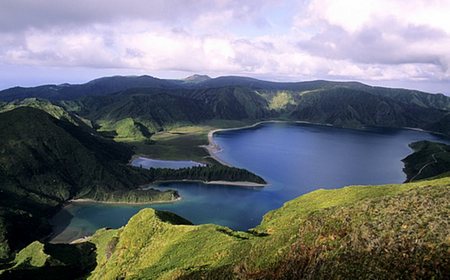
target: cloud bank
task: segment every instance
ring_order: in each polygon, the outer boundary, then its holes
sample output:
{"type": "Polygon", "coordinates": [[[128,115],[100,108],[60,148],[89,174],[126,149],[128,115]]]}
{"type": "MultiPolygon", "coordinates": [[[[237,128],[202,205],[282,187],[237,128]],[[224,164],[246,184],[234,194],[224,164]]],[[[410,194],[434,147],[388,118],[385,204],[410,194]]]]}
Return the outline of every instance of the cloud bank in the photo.
{"type": "Polygon", "coordinates": [[[52,1],[14,0],[0,2],[0,67],[14,66],[101,69],[121,69],[143,71],[150,73],[177,71],[206,73],[212,75],[234,74],[287,80],[335,79],[373,81],[390,81],[436,83],[448,83],[450,79],[450,19],[447,15],[450,10],[450,1],[438,0],[395,1],[391,0],[345,0],[337,1],[327,0],[293,1],[175,0],[79,1],[62,0],[52,1]]]}

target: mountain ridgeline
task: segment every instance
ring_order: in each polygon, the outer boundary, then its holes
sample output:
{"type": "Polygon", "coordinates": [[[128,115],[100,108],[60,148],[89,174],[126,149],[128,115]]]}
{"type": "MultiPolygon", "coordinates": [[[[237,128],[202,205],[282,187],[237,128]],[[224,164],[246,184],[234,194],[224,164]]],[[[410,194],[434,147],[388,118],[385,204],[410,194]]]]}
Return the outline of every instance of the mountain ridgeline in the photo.
{"type": "Polygon", "coordinates": [[[278,119],[313,122],[351,128],[360,128],[366,126],[389,127],[414,127],[450,135],[449,119],[450,115],[450,98],[441,94],[433,94],[412,90],[374,87],[355,82],[312,81],[308,82],[286,83],[269,82],[245,77],[221,77],[212,79],[206,76],[197,75],[183,80],[165,80],[148,76],[130,77],[117,76],[98,79],[81,85],[50,85],[31,88],[11,88],[0,92],[0,100],[7,101],[32,97],[46,99],[85,119],[90,119],[97,127],[106,126],[130,117],[136,124],[142,125],[150,134],[168,127],[189,124],[196,124],[212,120],[257,120],[278,119]]]}
{"type": "Polygon", "coordinates": [[[256,228],[243,232],[212,224],[192,225],[189,221],[168,212],[144,209],[120,229],[102,229],[79,244],[49,244],[42,241],[51,232],[48,218],[70,199],[84,198],[102,201],[135,203],[173,200],[178,198],[177,191],[162,191],[138,187],[153,181],[190,180],[213,181],[248,181],[265,184],[264,179],[248,171],[218,164],[176,170],[135,168],[127,164],[138,142],[153,148],[173,148],[175,142],[184,147],[196,147],[207,138],[207,133],[188,134],[201,126],[208,132],[214,122],[281,120],[304,121],[353,128],[369,126],[386,127],[416,127],[450,136],[450,97],[410,90],[373,87],[359,83],[319,81],[292,83],[275,83],[243,77],[221,77],[213,79],[206,76],[196,75],[183,80],[163,80],[148,76],[103,78],[79,85],[46,85],[33,88],[17,87],[0,92],[0,237],[0,278],[11,279],[45,278],[50,279],[289,279],[427,278],[444,279],[450,273],[448,226],[450,189],[448,145],[423,141],[411,144],[415,152],[404,160],[409,183],[392,185],[347,187],[334,190],[317,190],[288,202],[282,208],[268,212],[256,228]],[[154,140],[151,135],[166,129],[154,140]],[[169,131],[173,126],[184,129],[169,131]]]}

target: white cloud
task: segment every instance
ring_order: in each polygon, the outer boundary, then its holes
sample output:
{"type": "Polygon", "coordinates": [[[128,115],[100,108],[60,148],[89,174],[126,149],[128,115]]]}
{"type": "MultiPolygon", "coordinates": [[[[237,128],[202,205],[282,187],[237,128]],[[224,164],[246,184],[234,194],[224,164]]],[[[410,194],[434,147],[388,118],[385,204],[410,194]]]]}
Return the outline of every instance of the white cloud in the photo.
{"type": "Polygon", "coordinates": [[[85,0],[74,1],[62,0],[56,4],[52,1],[35,1],[19,0],[0,2],[0,65],[33,65],[59,67],[113,68],[134,69],[138,72],[173,71],[198,72],[213,74],[241,74],[265,77],[287,77],[293,80],[327,78],[335,79],[429,81],[450,80],[450,18],[446,15],[450,8],[450,1],[341,0],[313,0],[299,4],[295,0],[287,1],[282,5],[275,1],[200,0],[196,1],[154,1],[132,0],[127,1],[85,0]],[[290,20],[279,20],[284,14],[288,15],[297,8],[297,16],[290,20]],[[272,26],[278,22],[283,22],[283,26],[272,26]],[[275,21],[270,17],[279,17],[275,21]]]}

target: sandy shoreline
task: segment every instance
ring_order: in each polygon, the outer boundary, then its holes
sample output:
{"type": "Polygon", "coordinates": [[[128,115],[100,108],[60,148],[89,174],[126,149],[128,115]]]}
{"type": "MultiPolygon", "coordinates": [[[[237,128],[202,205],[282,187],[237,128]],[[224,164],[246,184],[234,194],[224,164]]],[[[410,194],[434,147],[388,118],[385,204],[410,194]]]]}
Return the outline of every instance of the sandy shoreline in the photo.
{"type": "Polygon", "coordinates": [[[190,182],[195,183],[199,183],[209,185],[225,185],[243,187],[264,187],[268,184],[264,184],[247,181],[223,181],[219,180],[215,181],[210,181],[194,180],[186,179],[184,180],[159,180],[154,182],[153,184],[155,184],[157,188],[157,184],[166,183],[188,183],[190,182]]]}
{"type": "MultiPolygon", "coordinates": [[[[218,158],[216,154],[221,152],[222,148],[214,141],[214,134],[218,132],[240,130],[254,128],[260,125],[268,123],[282,123],[303,124],[307,124],[325,126],[340,128],[346,128],[344,127],[340,127],[327,123],[317,123],[305,121],[273,120],[268,120],[266,121],[260,121],[253,124],[240,127],[228,128],[221,128],[212,130],[208,132],[208,145],[201,145],[200,147],[204,148],[208,151],[209,155],[217,161],[224,165],[232,167],[229,163],[227,163],[219,158],[218,158]]],[[[440,134],[435,132],[430,131],[419,128],[409,127],[402,127],[399,129],[404,129],[422,132],[440,134]]],[[[355,128],[354,129],[360,130],[362,129],[355,128]]]]}
{"type": "Polygon", "coordinates": [[[92,199],[73,199],[66,202],[69,203],[65,206],[69,206],[70,204],[77,203],[81,203],[79,204],[86,203],[104,204],[121,205],[144,205],[157,204],[161,204],[174,203],[181,200],[181,196],[180,196],[175,199],[167,201],[158,201],[138,202],[124,202],[104,201],[100,201],[92,199]]]}
{"type": "Polygon", "coordinates": [[[294,121],[274,120],[269,120],[265,121],[260,121],[253,124],[240,127],[215,129],[208,132],[208,145],[199,146],[207,150],[211,158],[226,166],[233,167],[233,166],[219,158],[216,154],[221,152],[222,148],[214,141],[214,134],[218,132],[240,130],[254,128],[260,125],[268,123],[285,123],[306,124],[310,124],[328,126],[332,126],[331,124],[327,124],[315,123],[304,121],[294,121]]]}

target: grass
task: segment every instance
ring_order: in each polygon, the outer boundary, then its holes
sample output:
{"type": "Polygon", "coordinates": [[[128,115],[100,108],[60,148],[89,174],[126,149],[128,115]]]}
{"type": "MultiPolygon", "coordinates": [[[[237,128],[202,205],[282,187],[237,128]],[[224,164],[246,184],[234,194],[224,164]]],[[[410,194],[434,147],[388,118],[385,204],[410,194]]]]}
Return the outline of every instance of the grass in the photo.
{"type": "Polygon", "coordinates": [[[84,279],[89,272],[93,270],[96,264],[95,258],[96,254],[95,246],[91,242],[86,242],[78,244],[45,244],[35,241],[19,252],[9,266],[0,271],[0,279],[53,279],[57,280],[62,279],[84,279]]]}
{"type": "Polygon", "coordinates": [[[50,256],[44,252],[44,244],[39,242],[40,241],[35,241],[19,252],[16,256],[14,262],[15,263],[14,267],[24,266],[43,267],[49,258],[50,256]]]}
{"type": "Polygon", "coordinates": [[[270,100],[269,104],[269,108],[273,110],[281,110],[286,109],[288,105],[296,105],[296,104],[293,98],[292,93],[284,91],[278,91],[276,95],[270,100]]]}
{"type": "Polygon", "coordinates": [[[231,121],[215,120],[196,125],[173,126],[167,128],[163,131],[155,133],[150,138],[151,142],[134,140],[129,141],[127,142],[135,147],[135,152],[141,155],[145,155],[151,158],[157,159],[174,160],[191,160],[208,163],[210,162],[209,153],[200,145],[208,145],[208,138],[207,136],[210,131],[215,129],[237,127],[248,125],[252,121],[231,121]]]}
{"type": "Polygon", "coordinates": [[[119,230],[98,232],[93,238],[93,242],[99,242],[98,251],[104,257],[97,258],[98,266],[92,275],[91,279],[112,279],[117,277],[153,279],[169,277],[176,275],[181,275],[185,272],[216,268],[226,265],[231,265],[233,261],[245,253],[245,249],[250,243],[240,244],[253,236],[247,233],[239,233],[240,238],[222,232],[229,230],[223,227],[212,225],[193,226],[189,225],[174,225],[169,221],[161,219],[156,211],[152,209],[142,210],[130,220],[127,226],[119,230]],[[113,249],[106,244],[115,244],[113,249]],[[112,254],[108,254],[107,250],[113,250],[112,254]]]}
{"type": "Polygon", "coordinates": [[[126,118],[116,122],[101,122],[98,131],[106,136],[113,137],[115,141],[122,142],[145,141],[149,139],[151,135],[147,127],[136,121],[131,118],[126,118]]]}
{"type": "MultiPolygon", "coordinates": [[[[231,279],[235,277],[247,278],[263,276],[269,272],[278,270],[279,275],[291,270],[282,265],[298,264],[302,260],[312,269],[316,268],[310,261],[321,259],[332,262],[335,255],[342,265],[346,263],[345,255],[340,254],[339,247],[344,246],[356,259],[358,251],[351,251],[353,243],[348,242],[349,238],[356,235],[363,226],[376,228],[368,240],[384,240],[388,237],[395,241],[404,238],[427,244],[423,256],[432,256],[431,259],[421,259],[418,255],[406,255],[405,268],[420,262],[427,273],[433,273],[430,262],[440,258],[445,260],[446,252],[443,243],[447,242],[445,220],[450,213],[446,202],[450,197],[450,177],[439,179],[405,184],[376,186],[355,186],[332,190],[318,190],[288,202],[282,207],[266,214],[261,225],[248,232],[241,232],[215,225],[181,225],[168,219],[161,218],[157,211],[150,209],[143,210],[133,217],[126,226],[118,230],[101,230],[90,240],[98,245],[98,265],[90,279],[112,279],[116,278],[135,279],[231,279]],[[322,235],[327,236],[326,242],[331,242],[330,250],[323,252],[316,251],[315,245],[322,235]],[[298,257],[298,250],[304,242],[309,242],[311,255],[298,257]],[[350,216],[353,222],[351,227],[346,226],[341,237],[341,221],[350,216]],[[439,232],[434,239],[421,230],[433,225],[433,230],[439,232]],[[394,235],[401,222],[407,225],[408,231],[394,235]],[[305,227],[311,223],[318,226],[305,227]]],[[[366,270],[375,275],[386,275],[391,267],[386,267],[385,271],[377,272],[375,266],[367,266],[366,270]]],[[[341,270],[334,276],[356,275],[351,271],[341,270]]],[[[378,254],[376,261],[382,262],[384,254],[378,254]]],[[[404,253],[401,244],[395,247],[398,252],[404,253]]],[[[440,275],[442,267],[438,265],[436,275],[440,275]]],[[[392,261],[391,257],[399,255],[386,255],[386,260],[392,261]]],[[[364,260],[370,264],[370,258],[365,255],[364,260]]],[[[407,246],[415,246],[408,243],[403,243],[407,246]]],[[[388,243],[379,243],[386,247],[388,243]]]]}
{"type": "Polygon", "coordinates": [[[295,241],[287,251],[283,260],[269,268],[261,270],[248,270],[241,274],[242,278],[263,279],[292,279],[296,278],[317,279],[334,278],[349,279],[403,279],[407,278],[420,279],[442,279],[448,276],[450,261],[448,233],[448,202],[450,198],[450,187],[425,186],[408,190],[400,195],[390,195],[368,200],[363,200],[346,207],[333,207],[310,213],[305,220],[299,223],[295,241]]]}
{"type": "Polygon", "coordinates": [[[188,126],[186,127],[175,128],[165,131],[156,133],[151,138],[151,144],[141,141],[133,141],[129,143],[136,147],[136,153],[145,155],[155,159],[178,160],[194,160],[203,162],[209,154],[204,148],[198,147],[201,145],[207,145],[207,135],[209,130],[214,128],[207,126],[188,126]]]}

